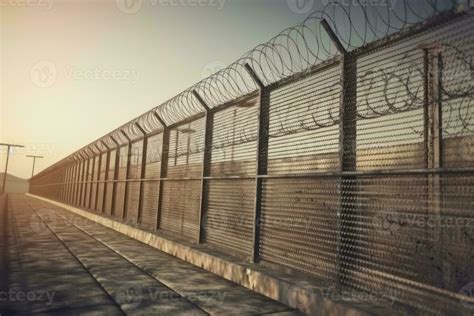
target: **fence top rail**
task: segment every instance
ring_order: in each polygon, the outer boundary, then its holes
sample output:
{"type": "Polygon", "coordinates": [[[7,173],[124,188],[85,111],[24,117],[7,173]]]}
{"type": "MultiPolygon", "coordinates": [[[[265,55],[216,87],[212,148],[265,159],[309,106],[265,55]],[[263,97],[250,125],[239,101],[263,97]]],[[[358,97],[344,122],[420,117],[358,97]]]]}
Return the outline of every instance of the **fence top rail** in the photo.
{"type": "Polygon", "coordinates": [[[202,80],[170,99],[80,149],[37,174],[34,178],[39,177],[58,167],[72,163],[84,153],[93,150],[106,151],[129,142],[128,138],[133,141],[143,137],[143,132],[154,134],[169,127],[200,117],[205,113],[201,100],[213,111],[226,107],[234,102],[252,96],[258,89],[255,82],[245,69],[245,65],[249,65],[261,80],[263,85],[275,88],[332,65],[339,63],[340,49],[352,53],[359,54],[375,49],[388,43],[424,29],[435,24],[452,20],[454,15],[461,15],[469,10],[468,0],[448,0],[444,1],[428,0],[413,1],[407,0],[393,2],[386,0],[374,7],[370,1],[356,0],[347,5],[344,1],[334,1],[328,2],[322,9],[311,13],[301,24],[285,29],[267,42],[259,45],[225,68],[202,80]],[[330,27],[339,40],[341,47],[337,48],[324,28],[330,27]],[[202,100],[196,99],[196,94],[200,95],[202,100]]]}

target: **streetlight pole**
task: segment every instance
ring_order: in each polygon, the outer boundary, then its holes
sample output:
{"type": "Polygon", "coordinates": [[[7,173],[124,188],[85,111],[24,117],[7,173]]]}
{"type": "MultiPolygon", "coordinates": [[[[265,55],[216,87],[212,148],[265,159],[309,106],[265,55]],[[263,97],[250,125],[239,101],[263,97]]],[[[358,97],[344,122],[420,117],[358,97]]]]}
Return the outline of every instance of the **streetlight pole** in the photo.
{"type": "Polygon", "coordinates": [[[26,155],[26,157],[28,157],[33,158],[33,162],[32,173],[31,177],[33,177],[34,173],[35,165],[36,158],[44,158],[43,156],[31,155],[26,155]]]}
{"type": "Polygon", "coordinates": [[[0,194],[3,194],[5,191],[5,187],[7,175],[8,165],[9,160],[9,156],[10,148],[13,147],[17,147],[21,148],[25,146],[21,145],[13,144],[1,143],[0,143],[0,146],[6,146],[7,148],[7,153],[6,162],[5,171],[4,175],[3,180],[2,190],[0,194]]]}

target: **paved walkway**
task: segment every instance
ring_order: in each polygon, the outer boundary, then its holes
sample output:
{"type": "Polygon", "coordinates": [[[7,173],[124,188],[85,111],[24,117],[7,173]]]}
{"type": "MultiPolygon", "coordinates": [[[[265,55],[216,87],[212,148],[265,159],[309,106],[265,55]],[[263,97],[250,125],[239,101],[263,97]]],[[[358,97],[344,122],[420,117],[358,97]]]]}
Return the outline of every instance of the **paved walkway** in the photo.
{"type": "Polygon", "coordinates": [[[8,217],[4,212],[0,216],[8,231],[3,230],[2,252],[8,273],[0,288],[0,316],[31,314],[49,315],[53,314],[64,315],[210,315],[299,315],[290,308],[206,271],[58,207],[24,195],[8,195],[7,203],[8,217]]]}

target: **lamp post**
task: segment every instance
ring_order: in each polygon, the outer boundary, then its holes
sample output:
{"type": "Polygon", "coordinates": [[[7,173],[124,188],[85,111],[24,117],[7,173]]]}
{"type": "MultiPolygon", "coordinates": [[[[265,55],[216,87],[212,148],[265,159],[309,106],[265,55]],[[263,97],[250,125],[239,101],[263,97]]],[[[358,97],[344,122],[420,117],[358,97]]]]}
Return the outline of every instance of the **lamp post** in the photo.
{"type": "Polygon", "coordinates": [[[13,147],[17,147],[21,148],[25,146],[22,145],[14,144],[3,143],[0,143],[0,146],[6,146],[7,148],[7,155],[6,162],[5,171],[3,179],[3,182],[1,194],[2,194],[5,192],[5,188],[7,173],[8,168],[9,156],[10,148],[13,147]]]}
{"type": "Polygon", "coordinates": [[[31,176],[32,178],[34,174],[35,164],[36,158],[44,158],[43,156],[29,155],[25,156],[28,157],[33,158],[32,174],[31,176]]]}

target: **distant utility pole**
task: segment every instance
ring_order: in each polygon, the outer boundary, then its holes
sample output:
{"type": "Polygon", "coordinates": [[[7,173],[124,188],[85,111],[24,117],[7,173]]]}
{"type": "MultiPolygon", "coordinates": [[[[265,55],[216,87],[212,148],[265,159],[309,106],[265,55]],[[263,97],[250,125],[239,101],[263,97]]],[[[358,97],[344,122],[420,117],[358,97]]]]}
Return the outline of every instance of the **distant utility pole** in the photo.
{"type": "Polygon", "coordinates": [[[23,145],[11,144],[4,143],[0,143],[0,146],[6,146],[7,148],[7,154],[5,171],[4,175],[3,180],[2,190],[0,194],[3,194],[5,191],[5,187],[7,175],[8,165],[9,160],[9,156],[10,148],[13,147],[20,147],[20,148],[24,147],[23,145]]]}
{"type": "Polygon", "coordinates": [[[43,156],[31,155],[26,155],[26,157],[28,157],[33,158],[33,162],[32,173],[31,177],[33,177],[34,173],[35,165],[36,158],[44,158],[43,156]]]}

